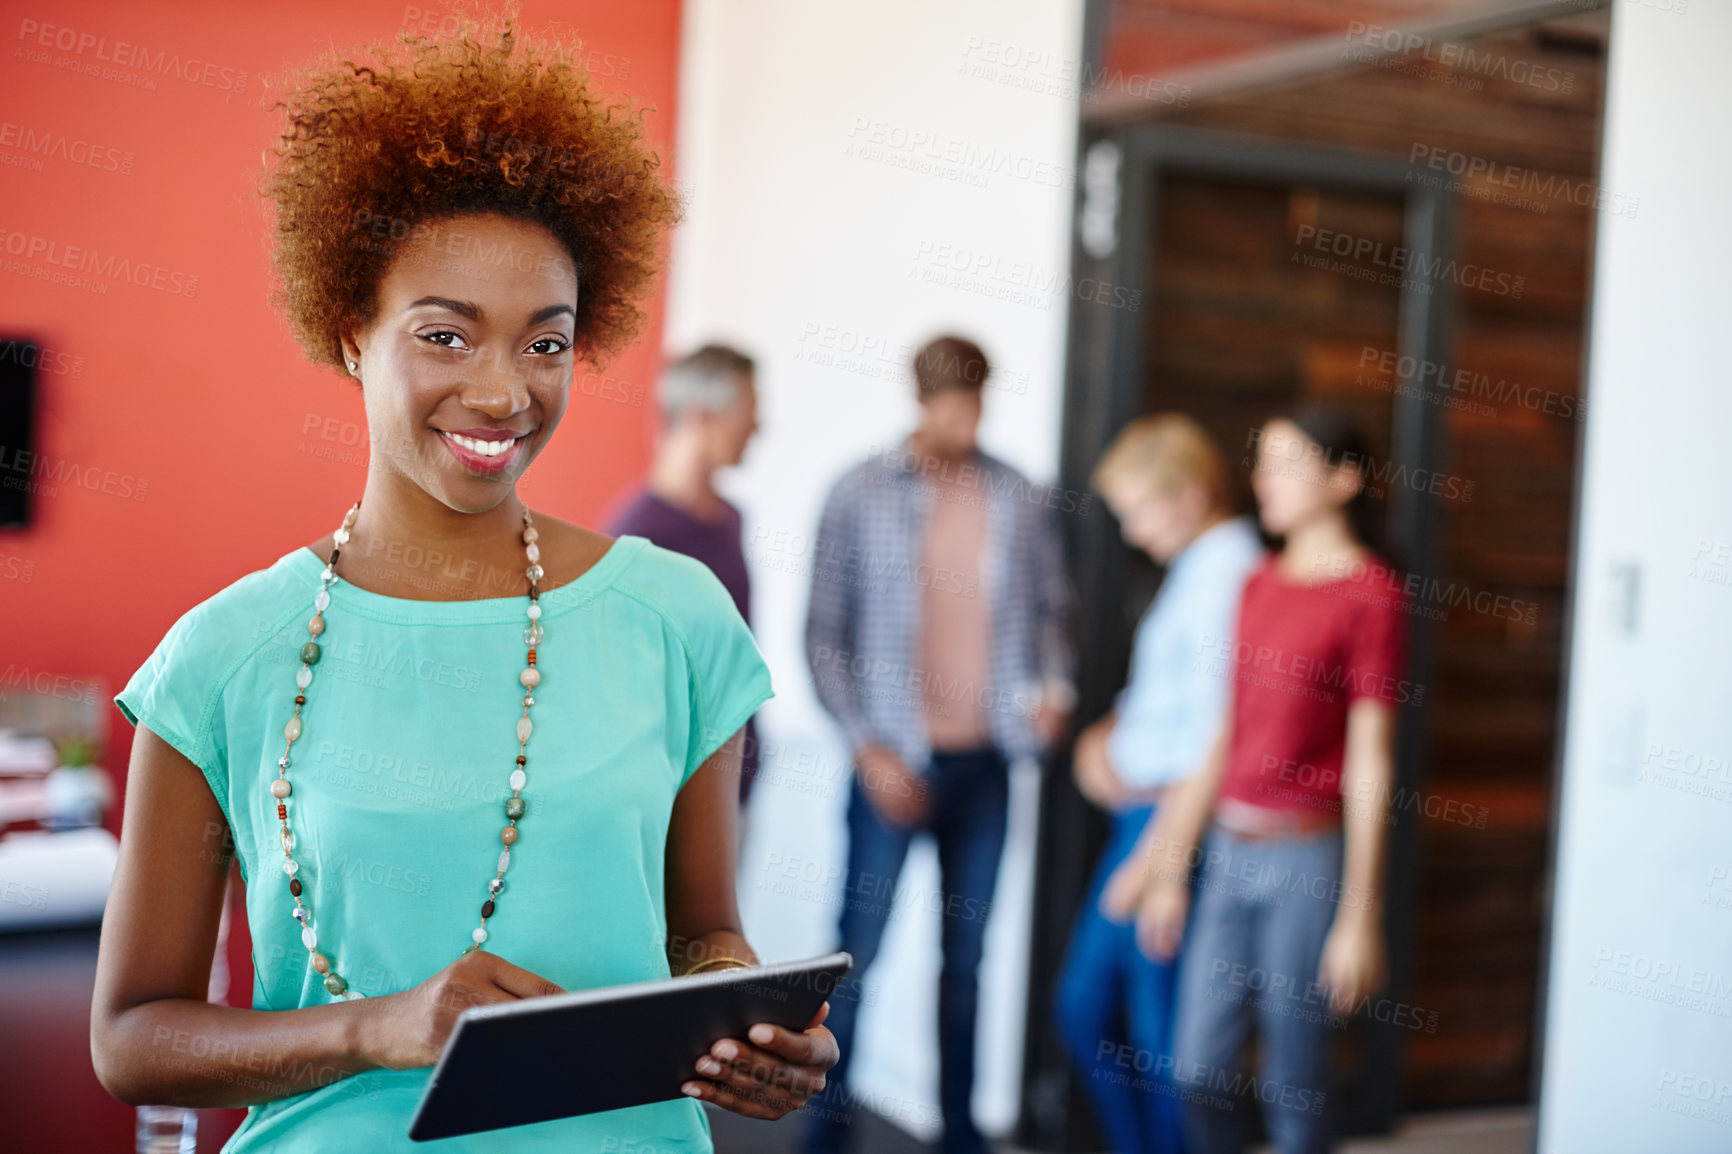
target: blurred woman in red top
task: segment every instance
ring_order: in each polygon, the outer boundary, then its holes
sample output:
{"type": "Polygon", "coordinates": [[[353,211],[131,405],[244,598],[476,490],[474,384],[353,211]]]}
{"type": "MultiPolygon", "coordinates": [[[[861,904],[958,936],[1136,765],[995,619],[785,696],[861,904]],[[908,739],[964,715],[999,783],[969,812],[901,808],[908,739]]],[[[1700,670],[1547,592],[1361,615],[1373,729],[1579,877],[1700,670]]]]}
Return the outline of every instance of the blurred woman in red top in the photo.
{"type": "Polygon", "coordinates": [[[1243,1151],[1248,1135],[1236,1101],[1249,1088],[1279,1154],[1308,1154],[1329,1149],[1329,1049],[1337,1026],[1383,987],[1385,975],[1382,887],[1397,708],[1418,701],[1421,691],[1406,680],[1406,605],[1384,580],[1390,566],[1370,546],[1365,484],[1369,461],[1363,436],[1350,418],[1330,410],[1310,409],[1269,421],[1259,430],[1253,482],[1262,524],[1282,545],[1248,580],[1240,606],[1236,634],[1195,655],[1199,663],[1232,681],[1228,720],[1196,775],[1175,788],[1116,887],[1120,902],[1138,906],[1138,940],[1153,957],[1173,957],[1184,937],[1174,1044],[1174,1081],[1186,1089],[1186,1130],[1192,1154],[1243,1151]],[[1255,1076],[1240,1075],[1235,1060],[1255,1022],[1263,1059],[1255,1076]],[[1191,914],[1190,865],[1202,863],[1191,914]]]}

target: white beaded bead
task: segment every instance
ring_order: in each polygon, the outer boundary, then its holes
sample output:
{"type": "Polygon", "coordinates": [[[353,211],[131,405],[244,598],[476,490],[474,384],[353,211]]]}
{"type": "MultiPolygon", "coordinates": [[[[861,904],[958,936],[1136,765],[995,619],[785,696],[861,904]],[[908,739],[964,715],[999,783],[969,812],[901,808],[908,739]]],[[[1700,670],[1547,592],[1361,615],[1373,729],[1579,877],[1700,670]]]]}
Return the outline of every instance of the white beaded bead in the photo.
{"type": "Polygon", "coordinates": [[[302,731],[302,727],[301,722],[298,716],[293,716],[286,724],[284,728],[284,734],[286,739],[292,742],[298,738],[302,731]]]}
{"type": "Polygon", "coordinates": [[[477,927],[472,933],[472,937],[476,944],[480,944],[486,941],[488,937],[487,931],[483,928],[477,927]]]}
{"type": "Polygon", "coordinates": [[[520,674],[520,681],[526,689],[534,689],[539,685],[541,678],[540,672],[534,667],[527,667],[520,674]]]}
{"type": "Polygon", "coordinates": [[[538,603],[532,602],[527,609],[527,616],[532,619],[539,619],[542,614],[542,610],[538,603]]]}
{"type": "Polygon", "coordinates": [[[298,872],[299,867],[298,863],[289,857],[285,857],[282,867],[285,874],[292,876],[298,872]]]}
{"type": "Polygon", "coordinates": [[[299,688],[304,689],[308,687],[312,678],[312,670],[310,666],[303,664],[296,674],[296,683],[299,688]]]}
{"type": "Polygon", "coordinates": [[[310,950],[316,949],[318,941],[316,932],[311,925],[303,926],[301,934],[301,939],[305,947],[310,950]]]}
{"type": "Polygon", "coordinates": [[[540,558],[540,551],[538,545],[531,543],[526,546],[526,555],[528,560],[532,562],[539,562],[540,558]]]}
{"type": "Polygon", "coordinates": [[[519,791],[523,789],[526,783],[526,772],[522,769],[517,769],[509,776],[510,787],[515,791],[519,791]]]}
{"type": "Polygon", "coordinates": [[[315,597],[314,602],[317,610],[321,613],[328,608],[330,601],[328,591],[321,589],[315,597]]]}
{"type": "Polygon", "coordinates": [[[341,528],[333,534],[333,541],[339,545],[346,544],[350,539],[350,534],[348,528],[341,528]]]}
{"type": "Polygon", "coordinates": [[[533,729],[533,723],[529,718],[525,717],[519,719],[516,725],[516,732],[521,743],[526,743],[533,729]]]}
{"type": "Polygon", "coordinates": [[[280,800],[290,796],[292,789],[291,783],[282,777],[271,782],[269,789],[272,796],[280,800]]]}
{"type": "Polygon", "coordinates": [[[506,849],[501,851],[498,861],[496,873],[502,874],[507,871],[510,863],[510,850],[506,849]]]}

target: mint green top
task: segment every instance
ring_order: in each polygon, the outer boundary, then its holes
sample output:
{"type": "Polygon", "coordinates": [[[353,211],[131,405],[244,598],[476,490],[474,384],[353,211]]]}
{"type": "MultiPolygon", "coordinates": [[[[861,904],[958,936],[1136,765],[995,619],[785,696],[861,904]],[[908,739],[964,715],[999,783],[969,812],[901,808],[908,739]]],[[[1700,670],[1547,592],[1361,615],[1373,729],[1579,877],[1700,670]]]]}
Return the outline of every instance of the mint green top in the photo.
{"type": "MultiPolygon", "coordinates": [[[[541,594],[543,634],[527,752],[526,812],[484,948],[569,990],[667,978],[664,851],[675,795],[696,769],[773,694],[769,672],[725,587],[701,562],[626,535],[580,578],[541,594]]],[[[336,581],[290,767],[289,821],[319,948],[353,989],[372,997],[410,989],[458,957],[469,944],[496,868],[522,707],[527,595],[467,601],[420,601],[387,596],[336,581]]],[[[331,1002],[294,921],[274,798],[270,795],[324,559],[302,547],[248,574],[185,613],[114,700],[131,723],[146,726],[200,767],[235,834],[253,942],[255,1010],[286,1010],[331,1002]]],[[[223,1151],[344,1152],[712,1151],[708,1122],[698,1101],[688,1098],[440,1141],[411,1144],[406,1130],[431,1069],[367,1071],[299,1095],[254,1106],[223,1151]]],[[[236,1059],[235,1078],[269,1075],[271,1061],[236,1059]]],[[[593,1060],[607,1061],[606,1039],[598,1039],[593,1060]]],[[[505,1081],[486,1090],[510,1095],[505,1081]]]]}

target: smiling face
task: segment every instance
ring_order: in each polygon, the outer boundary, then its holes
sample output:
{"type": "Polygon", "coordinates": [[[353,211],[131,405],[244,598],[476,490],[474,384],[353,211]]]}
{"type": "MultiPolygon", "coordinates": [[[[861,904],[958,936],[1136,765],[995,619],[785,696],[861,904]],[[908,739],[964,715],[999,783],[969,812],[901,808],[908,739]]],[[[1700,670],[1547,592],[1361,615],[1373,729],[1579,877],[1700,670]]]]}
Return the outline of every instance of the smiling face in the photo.
{"type": "Polygon", "coordinates": [[[361,382],[371,444],[370,472],[384,470],[418,487],[455,511],[480,512],[502,501],[554,433],[568,403],[574,364],[573,342],[578,282],[571,254],[551,232],[536,224],[490,214],[441,219],[409,237],[378,285],[376,316],[363,330],[343,334],[344,351],[361,382]]]}

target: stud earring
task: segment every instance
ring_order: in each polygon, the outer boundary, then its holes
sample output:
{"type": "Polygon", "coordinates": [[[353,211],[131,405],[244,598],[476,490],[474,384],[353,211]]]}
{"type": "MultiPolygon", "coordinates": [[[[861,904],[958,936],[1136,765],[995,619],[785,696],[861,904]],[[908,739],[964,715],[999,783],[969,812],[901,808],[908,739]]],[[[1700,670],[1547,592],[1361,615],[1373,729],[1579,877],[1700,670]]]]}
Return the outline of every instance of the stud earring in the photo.
{"type": "Polygon", "coordinates": [[[355,371],[357,367],[357,362],[350,360],[348,363],[348,367],[351,372],[355,371]]]}

